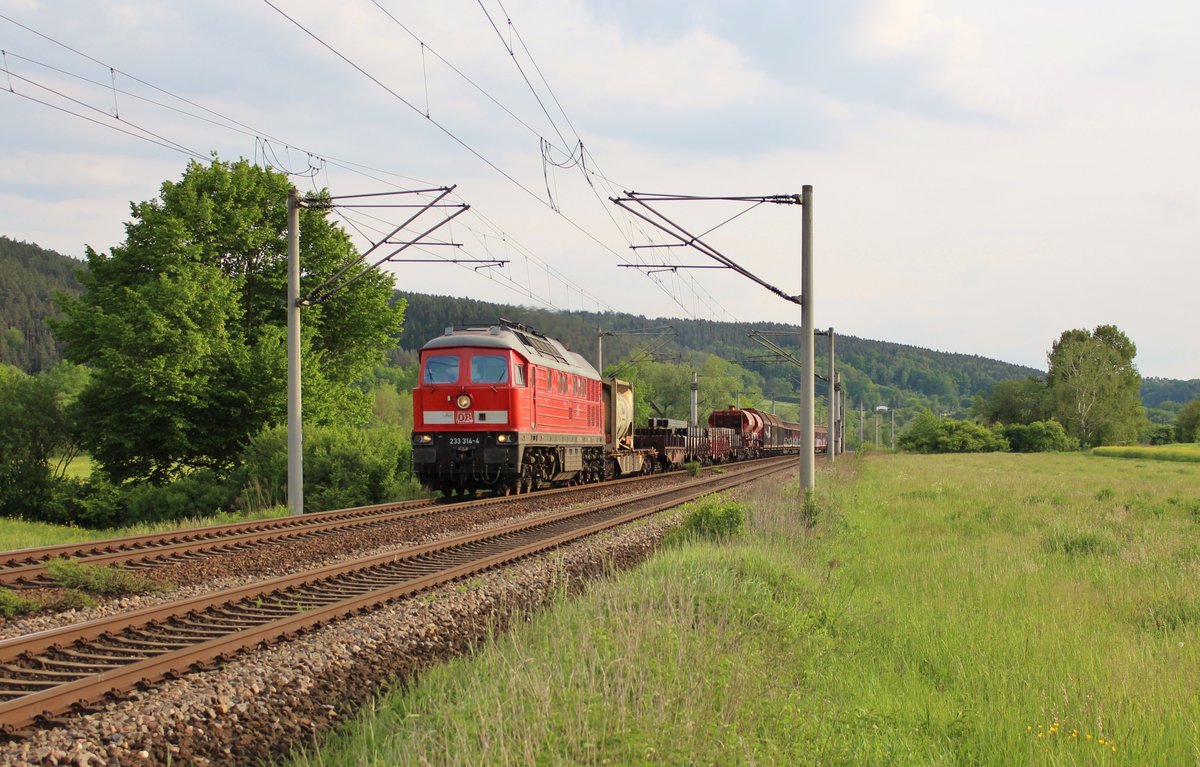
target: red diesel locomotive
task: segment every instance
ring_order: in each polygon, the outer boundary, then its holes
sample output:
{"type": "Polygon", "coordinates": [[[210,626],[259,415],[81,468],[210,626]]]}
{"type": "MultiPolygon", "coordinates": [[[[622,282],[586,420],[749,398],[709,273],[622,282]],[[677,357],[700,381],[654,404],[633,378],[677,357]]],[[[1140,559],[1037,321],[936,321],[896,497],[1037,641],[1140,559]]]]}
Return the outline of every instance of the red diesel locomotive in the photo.
{"type": "Polygon", "coordinates": [[[529,491],[551,483],[598,481],[615,474],[641,472],[645,456],[632,450],[632,393],[626,383],[602,381],[592,365],[557,341],[518,323],[502,320],[496,325],[448,329],[421,349],[420,380],[414,392],[413,468],[421,482],[448,495],[488,489],[504,494],[529,491]]]}
{"type": "MultiPolygon", "coordinates": [[[[762,411],[732,408],[713,412],[705,429],[666,419],[652,419],[648,429],[633,430],[633,392],[629,384],[614,378],[603,381],[589,362],[557,341],[519,323],[502,320],[498,324],[446,329],[444,334],[427,342],[421,350],[419,382],[414,389],[413,467],[420,482],[447,495],[488,490],[503,494],[526,492],[550,485],[595,481],[676,468],[693,461],[704,465],[767,455],[798,452],[801,428],[762,411]]],[[[823,452],[827,443],[824,429],[817,428],[817,452],[823,452]]]]}

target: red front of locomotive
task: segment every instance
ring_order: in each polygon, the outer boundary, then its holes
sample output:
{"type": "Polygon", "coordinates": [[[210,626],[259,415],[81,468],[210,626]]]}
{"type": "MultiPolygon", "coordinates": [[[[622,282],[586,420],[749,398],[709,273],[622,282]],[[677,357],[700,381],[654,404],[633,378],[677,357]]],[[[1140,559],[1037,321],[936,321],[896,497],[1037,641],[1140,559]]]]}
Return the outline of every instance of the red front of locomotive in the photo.
{"type": "Polygon", "coordinates": [[[594,468],[603,466],[603,415],[598,378],[586,374],[591,367],[557,343],[521,326],[506,324],[479,328],[449,329],[446,334],[427,343],[421,353],[420,381],[414,392],[413,466],[421,482],[446,494],[488,489],[503,493],[532,489],[551,482],[578,478],[593,479],[594,468]]]}

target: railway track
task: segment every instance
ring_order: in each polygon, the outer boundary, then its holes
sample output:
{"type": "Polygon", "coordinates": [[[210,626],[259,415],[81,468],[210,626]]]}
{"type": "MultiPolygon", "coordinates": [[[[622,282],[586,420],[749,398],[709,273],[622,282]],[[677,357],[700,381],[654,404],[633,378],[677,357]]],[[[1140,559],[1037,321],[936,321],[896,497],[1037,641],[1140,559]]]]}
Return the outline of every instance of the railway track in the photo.
{"type": "Polygon", "coordinates": [[[113,692],[122,692],[213,663],[248,648],[295,635],[334,620],[582,538],[680,504],[791,467],[792,461],[785,459],[742,466],[677,487],[653,490],[631,499],[608,500],[479,533],[470,534],[150,608],[0,642],[0,727],[10,733],[98,701],[113,692]]]}
{"type": "Polygon", "coordinates": [[[500,504],[527,497],[544,498],[654,479],[662,475],[634,477],[601,484],[552,489],[529,496],[495,497],[449,503],[428,499],[384,504],[208,527],[11,551],[0,553],[0,585],[12,588],[30,588],[55,585],[46,571],[46,563],[65,557],[86,565],[113,565],[132,570],[142,570],[170,565],[203,557],[227,555],[269,546],[284,546],[321,537],[383,527],[403,520],[500,504]]]}

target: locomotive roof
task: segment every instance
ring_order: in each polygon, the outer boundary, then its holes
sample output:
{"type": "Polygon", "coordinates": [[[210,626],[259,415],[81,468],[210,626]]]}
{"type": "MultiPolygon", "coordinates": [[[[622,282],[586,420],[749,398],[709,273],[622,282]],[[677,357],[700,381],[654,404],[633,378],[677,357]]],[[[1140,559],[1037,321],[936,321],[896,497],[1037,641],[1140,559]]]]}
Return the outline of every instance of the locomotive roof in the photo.
{"type": "Polygon", "coordinates": [[[466,346],[508,349],[516,351],[537,364],[594,379],[600,378],[595,368],[579,354],[568,349],[560,342],[522,325],[501,320],[501,324],[460,327],[447,327],[444,334],[430,340],[422,347],[422,351],[434,349],[461,347],[466,346]]]}

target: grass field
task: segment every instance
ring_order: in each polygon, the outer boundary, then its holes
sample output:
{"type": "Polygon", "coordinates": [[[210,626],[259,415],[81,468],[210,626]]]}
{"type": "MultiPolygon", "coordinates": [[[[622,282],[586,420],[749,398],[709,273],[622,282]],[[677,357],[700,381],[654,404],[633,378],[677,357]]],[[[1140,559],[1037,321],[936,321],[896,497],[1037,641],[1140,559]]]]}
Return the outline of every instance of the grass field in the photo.
{"type": "Polygon", "coordinates": [[[1181,765],[1200,760],[1200,465],[1104,460],[1085,455],[885,455],[843,460],[836,475],[820,473],[815,525],[804,524],[795,492],[765,491],[752,499],[745,532],[725,543],[697,542],[670,548],[641,567],[561,603],[468,658],[432,670],[416,686],[387,698],[297,765],[487,764],[904,764],[1181,765]]]}
{"type": "Polygon", "coordinates": [[[1159,446],[1105,446],[1094,448],[1092,452],[1097,456],[1187,462],[1195,462],[1200,463],[1200,443],[1182,443],[1159,446]]]}
{"type": "Polygon", "coordinates": [[[250,515],[222,513],[209,517],[184,519],[171,522],[138,525],[122,528],[96,530],[0,517],[0,551],[6,551],[44,546],[150,533],[233,522],[281,516],[288,513],[286,507],[277,507],[250,515]]]}

